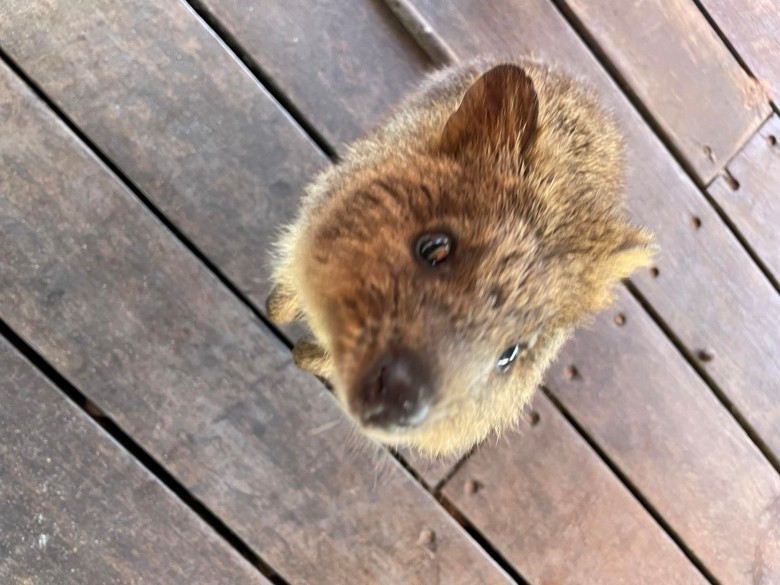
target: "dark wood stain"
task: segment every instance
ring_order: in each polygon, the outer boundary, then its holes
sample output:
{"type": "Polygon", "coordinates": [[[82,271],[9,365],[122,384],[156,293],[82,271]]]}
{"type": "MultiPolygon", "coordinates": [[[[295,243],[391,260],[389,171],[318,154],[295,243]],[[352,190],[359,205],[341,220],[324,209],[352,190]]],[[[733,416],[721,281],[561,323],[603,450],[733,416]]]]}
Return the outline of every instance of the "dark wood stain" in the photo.
{"type": "Polygon", "coordinates": [[[380,0],[309,1],[305,0],[252,0],[237,2],[230,0],[200,0],[201,4],[234,36],[241,46],[303,114],[337,150],[379,122],[399,99],[416,85],[428,66],[427,58],[402,29],[380,0]]]}

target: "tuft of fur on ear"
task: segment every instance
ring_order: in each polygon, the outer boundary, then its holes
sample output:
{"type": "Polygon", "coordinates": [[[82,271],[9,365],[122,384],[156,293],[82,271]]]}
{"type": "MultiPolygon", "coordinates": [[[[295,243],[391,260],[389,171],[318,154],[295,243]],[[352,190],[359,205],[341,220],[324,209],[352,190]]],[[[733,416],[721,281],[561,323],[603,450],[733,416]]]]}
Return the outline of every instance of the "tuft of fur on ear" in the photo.
{"type": "Polygon", "coordinates": [[[442,133],[440,145],[442,151],[451,155],[458,155],[465,152],[491,154],[509,151],[519,157],[532,141],[537,127],[538,107],[538,98],[531,79],[520,67],[508,64],[497,66],[480,76],[467,91],[459,107],[449,118],[442,133]]]}

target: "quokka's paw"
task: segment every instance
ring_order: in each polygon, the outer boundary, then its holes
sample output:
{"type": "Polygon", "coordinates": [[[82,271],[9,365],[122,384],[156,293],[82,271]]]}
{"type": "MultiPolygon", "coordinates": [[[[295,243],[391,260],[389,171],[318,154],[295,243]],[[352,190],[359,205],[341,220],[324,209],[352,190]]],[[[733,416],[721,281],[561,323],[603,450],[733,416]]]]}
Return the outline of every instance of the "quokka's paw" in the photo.
{"type": "Polygon", "coordinates": [[[266,315],[273,321],[278,324],[287,324],[300,319],[301,312],[299,302],[295,291],[288,287],[282,284],[277,284],[272,287],[271,291],[266,300],[266,315]]]}
{"type": "Polygon", "coordinates": [[[293,348],[293,361],[299,368],[323,379],[329,379],[332,371],[332,362],[331,358],[324,349],[317,342],[310,338],[306,338],[298,341],[293,348]]]}

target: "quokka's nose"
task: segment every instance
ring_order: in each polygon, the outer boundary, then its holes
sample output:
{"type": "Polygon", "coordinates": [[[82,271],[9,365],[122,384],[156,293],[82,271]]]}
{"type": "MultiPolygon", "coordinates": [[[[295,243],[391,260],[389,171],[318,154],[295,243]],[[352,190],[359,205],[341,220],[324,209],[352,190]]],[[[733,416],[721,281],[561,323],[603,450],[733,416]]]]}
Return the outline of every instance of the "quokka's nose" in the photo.
{"type": "Polygon", "coordinates": [[[368,371],[357,390],[353,403],[353,409],[364,425],[389,429],[396,427],[414,427],[422,423],[427,416],[430,408],[432,395],[431,372],[425,361],[408,349],[395,349],[384,354],[368,371]]]}

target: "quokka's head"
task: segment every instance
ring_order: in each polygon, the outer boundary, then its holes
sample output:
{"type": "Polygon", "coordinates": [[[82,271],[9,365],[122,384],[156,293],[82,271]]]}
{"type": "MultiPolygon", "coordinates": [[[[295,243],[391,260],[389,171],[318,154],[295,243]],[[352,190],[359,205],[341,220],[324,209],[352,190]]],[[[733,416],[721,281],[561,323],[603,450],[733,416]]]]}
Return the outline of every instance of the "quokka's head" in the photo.
{"type": "Polygon", "coordinates": [[[563,77],[550,78],[544,70],[525,70],[513,65],[500,65],[478,77],[447,112],[418,114],[434,135],[419,146],[392,151],[334,182],[311,216],[296,252],[296,284],[305,316],[332,361],[331,381],[339,400],[366,433],[386,443],[413,446],[427,453],[452,453],[468,449],[495,429],[512,423],[539,383],[544,370],[574,327],[608,304],[614,284],[651,259],[650,234],[629,225],[622,214],[621,145],[613,126],[588,95],[563,77]]]}

